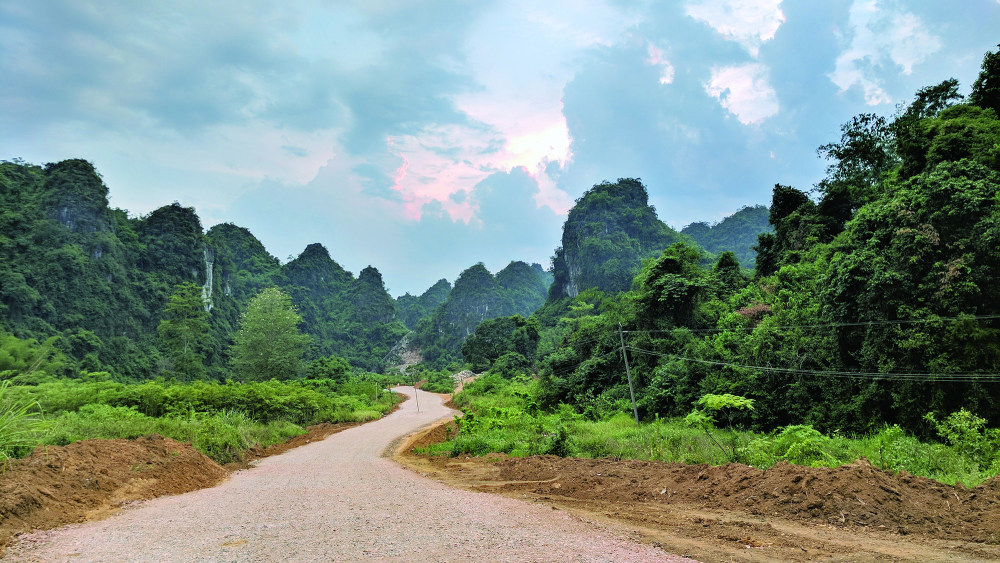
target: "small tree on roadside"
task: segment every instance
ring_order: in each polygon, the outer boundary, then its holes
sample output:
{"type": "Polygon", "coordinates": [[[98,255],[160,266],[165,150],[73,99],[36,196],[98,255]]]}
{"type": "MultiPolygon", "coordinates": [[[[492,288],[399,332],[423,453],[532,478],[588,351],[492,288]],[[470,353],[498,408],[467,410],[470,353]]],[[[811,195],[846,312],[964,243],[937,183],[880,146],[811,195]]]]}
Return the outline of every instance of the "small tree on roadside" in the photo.
{"type": "Polygon", "coordinates": [[[278,288],[272,287],[264,289],[251,300],[241,318],[240,326],[231,349],[232,364],[237,376],[247,381],[282,380],[298,377],[302,370],[302,355],[309,341],[309,336],[300,333],[298,327],[302,320],[291,300],[290,296],[278,288]]]}
{"type": "Polygon", "coordinates": [[[736,452],[734,447],[732,451],[727,451],[711,432],[715,427],[715,419],[713,415],[725,409],[746,410],[753,410],[753,400],[740,396],[728,394],[705,394],[697,402],[697,406],[685,418],[685,423],[689,426],[702,429],[722,452],[731,459],[735,459],[736,452]]]}
{"type": "Polygon", "coordinates": [[[209,325],[208,320],[209,314],[207,310],[201,287],[190,282],[175,285],[174,292],[169,298],[164,311],[164,318],[158,326],[158,332],[165,345],[172,371],[182,379],[194,379],[205,375],[205,369],[203,365],[205,341],[208,335],[209,325]]]}

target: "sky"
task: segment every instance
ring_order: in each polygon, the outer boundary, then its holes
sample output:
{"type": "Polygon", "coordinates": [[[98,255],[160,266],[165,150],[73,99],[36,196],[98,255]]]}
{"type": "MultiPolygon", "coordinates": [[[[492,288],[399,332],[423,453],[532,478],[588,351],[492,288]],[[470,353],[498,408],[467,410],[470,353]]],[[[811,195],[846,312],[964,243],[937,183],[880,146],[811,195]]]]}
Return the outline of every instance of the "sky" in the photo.
{"type": "Polygon", "coordinates": [[[205,228],[227,221],[248,228],[283,262],[297,255],[311,242],[321,242],[336,261],[356,275],[368,264],[380,269],[391,295],[419,294],[443,276],[453,282],[460,272],[479,261],[495,272],[514,259],[548,266],[570,206],[594,183],[641,177],[660,218],[677,230],[694,221],[716,222],[746,205],[767,204],[776,182],[809,191],[823,176],[826,165],[815,148],[840,138],[840,125],[861,112],[890,116],[920,88],[955,77],[967,95],[985,55],[1000,42],[1000,0],[925,1],[841,0],[536,1],[430,0],[303,1],[239,0],[154,2],[66,0],[0,0],[0,156],[39,164],[77,157],[92,161],[111,191],[111,204],[139,217],[173,201],[196,208],[205,228]]]}

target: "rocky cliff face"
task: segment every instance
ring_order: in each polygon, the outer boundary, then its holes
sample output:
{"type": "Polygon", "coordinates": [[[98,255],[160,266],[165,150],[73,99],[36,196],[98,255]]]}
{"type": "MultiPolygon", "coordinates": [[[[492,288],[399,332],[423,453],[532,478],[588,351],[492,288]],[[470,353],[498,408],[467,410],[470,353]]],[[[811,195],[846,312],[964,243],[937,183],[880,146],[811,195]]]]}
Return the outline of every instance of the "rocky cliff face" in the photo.
{"type": "Polygon", "coordinates": [[[322,244],[310,244],[299,257],[283,267],[247,229],[229,224],[217,225],[205,234],[195,209],[174,202],[140,218],[130,218],[126,212],[108,207],[108,189],[90,163],[80,159],[40,166],[0,160],[0,329],[42,340],[55,336],[77,360],[88,354],[87,369],[108,369],[121,376],[140,379],[160,374],[156,361],[161,343],[156,330],[165,305],[177,284],[190,281],[200,285],[210,315],[210,348],[205,359],[212,377],[226,377],[226,349],[249,300],[265,287],[278,286],[289,292],[307,320],[302,329],[314,336],[313,356],[339,354],[361,368],[379,369],[379,361],[407,330],[395,318],[395,307],[376,268],[366,268],[357,279],[335,262],[322,244]]]}
{"type": "Polygon", "coordinates": [[[46,178],[40,199],[43,210],[48,217],[56,221],[71,232],[90,233],[101,231],[110,231],[112,226],[108,201],[108,189],[90,163],[84,160],[75,159],[50,164],[45,167],[46,178]]]}
{"type": "Polygon", "coordinates": [[[549,294],[550,299],[574,297],[585,289],[594,288],[609,292],[623,291],[630,288],[632,279],[639,270],[644,259],[654,256],[668,246],[681,239],[680,235],[657,218],[654,208],[648,204],[648,192],[638,179],[620,179],[614,183],[604,183],[596,185],[582,196],[572,208],[564,225],[561,248],[557,248],[553,265],[554,281],[549,294]]]}

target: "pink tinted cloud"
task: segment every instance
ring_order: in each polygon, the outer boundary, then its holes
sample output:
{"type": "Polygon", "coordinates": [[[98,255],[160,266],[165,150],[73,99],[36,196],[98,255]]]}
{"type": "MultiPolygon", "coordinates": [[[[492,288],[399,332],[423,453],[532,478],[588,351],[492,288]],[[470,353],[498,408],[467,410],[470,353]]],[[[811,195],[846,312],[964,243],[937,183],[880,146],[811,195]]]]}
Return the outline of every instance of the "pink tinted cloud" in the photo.
{"type": "Polygon", "coordinates": [[[646,63],[651,65],[660,69],[660,74],[659,83],[665,85],[673,82],[674,74],[674,68],[671,62],[665,56],[662,50],[650,43],[647,49],[647,55],[646,63]]]}

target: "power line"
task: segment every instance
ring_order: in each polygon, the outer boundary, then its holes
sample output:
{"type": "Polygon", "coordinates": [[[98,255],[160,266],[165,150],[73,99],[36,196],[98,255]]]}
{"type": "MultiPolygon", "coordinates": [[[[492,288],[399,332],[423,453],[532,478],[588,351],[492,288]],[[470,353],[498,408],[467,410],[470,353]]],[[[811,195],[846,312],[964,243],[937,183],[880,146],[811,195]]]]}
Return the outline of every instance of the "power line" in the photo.
{"type": "Polygon", "coordinates": [[[571,368],[551,372],[550,375],[555,376],[560,376],[575,372],[580,366],[589,361],[602,359],[615,354],[619,353],[619,348],[613,348],[608,351],[597,356],[589,356],[581,361],[571,368]]]}
{"type": "MultiPolygon", "coordinates": [[[[894,320],[876,321],[866,321],[837,323],[769,326],[765,328],[777,330],[812,328],[825,328],[892,325],[911,324],[924,324],[944,321],[951,322],[970,320],[991,320],[1000,319],[1000,315],[974,315],[961,317],[938,317],[931,319],[894,320]]],[[[624,333],[668,333],[678,330],[686,330],[691,333],[709,333],[731,331],[752,331],[760,325],[755,325],[750,327],[743,327],[700,329],[687,329],[683,327],[678,327],[673,329],[647,330],[625,330],[624,333]]]]}
{"type": "Polygon", "coordinates": [[[994,373],[976,373],[972,372],[956,373],[881,372],[868,372],[837,370],[814,370],[765,366],[755,366],[726,362],[685,357],[675,354],[664,353],[627,346],[628,350],[638,353],[671,358],[687,362],[724,367],[762,371],[796,375],[811,375],[829,377],[877,379],[890,379],[898,381],[914,381],[923,382],[938,381],[961,382],[978,382],[991,383],[1000,382],[1000,374],[994,373]]]}

